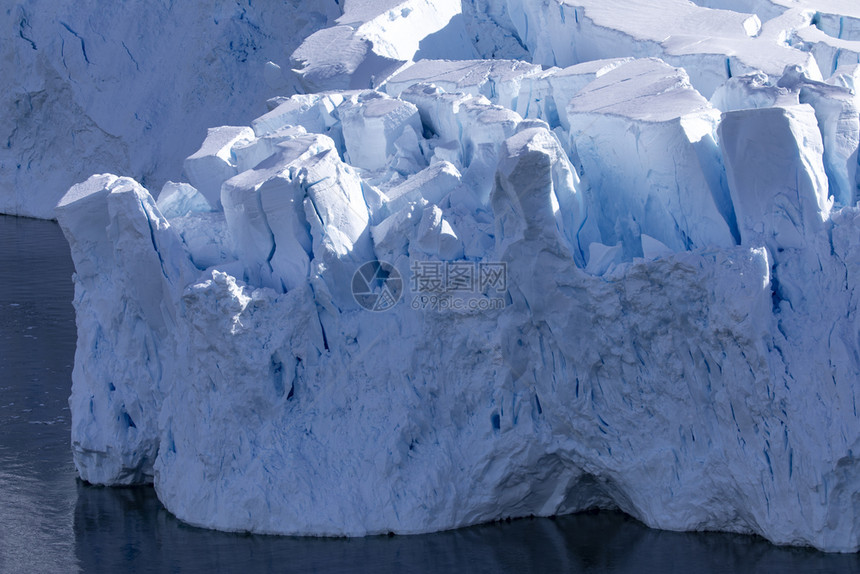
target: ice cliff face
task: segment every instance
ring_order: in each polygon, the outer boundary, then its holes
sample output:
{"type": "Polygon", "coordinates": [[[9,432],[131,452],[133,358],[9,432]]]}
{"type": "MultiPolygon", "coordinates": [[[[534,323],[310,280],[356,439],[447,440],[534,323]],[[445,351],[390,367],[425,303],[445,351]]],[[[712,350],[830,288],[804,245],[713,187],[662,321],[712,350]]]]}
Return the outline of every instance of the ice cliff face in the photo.
{"type": "Polygon", "coordinates": [[[193,153],[209,126],[248,121],[265,110],[264,100],[273,95],[294,93],[297,83],[280,69],[289,70],[289,53],[305,37],[341,14],[335,0],[266,2],[203,0],[198,2],[138,1],[107,5],[101,2],[18,0],[5,3],[0,13],[0,75],[5,79],[0,103],[0,212],[52,219],[54,206],[69,186],[96,171],[124,172],[154,187],[181,176],[182,158],[193,153]]]}
{"type": "MultiPolygon", "coordinates": [[[[757,533],[776,543],[848,552],[860,549],[860,421],[856,398],[860,360],[855,287],[860,279],[860,210],[857,203],[858,68],[842,66],[823,82],[822,67],[795,35],[815,22],[826,35],[828,18],[763,0],[738,13],[678,3],[684,36],[670,34],[656,2],[624,3],[625,21],[614,3],[474,2],[462,6],[411,1],[348,4],[336,25],[312,35],[294,55],[303,86],[325,91],[273,99],[270,111],[247,125],[212,128],[184,164],[189,183],[166,185],[156,199],[131,179],[101,174],[71,188],[56,209],[75,258],[79,338],[72,398],[74,462],[85,480],[110,485],[152,480],[165,507],[188,523],[227,530],[320,535],[427,532],[506,517],[566,513],[595,506],[620,508],[656,528],[757,533]],[[462,49],[525,50],[548,68],[516,60],[413,60],[434,33],[452,51],[463,29],[477,32],[462,49]],[[427,29],[408,19],[436,9],[427,29]],[[343,61],[318,46],[343,46],[343,61]]],[[[830,6],[850,24],[852,9],[830,6]]]]}

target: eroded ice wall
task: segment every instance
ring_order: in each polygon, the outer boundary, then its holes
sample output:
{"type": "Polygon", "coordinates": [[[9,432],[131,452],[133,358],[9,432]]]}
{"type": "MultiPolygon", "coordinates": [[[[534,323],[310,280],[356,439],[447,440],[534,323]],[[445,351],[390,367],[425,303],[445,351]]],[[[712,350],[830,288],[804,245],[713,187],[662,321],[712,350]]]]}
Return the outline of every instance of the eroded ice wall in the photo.
{"type": "Polygon", "coordinates": [[[858,375],[860,368],[855,286],[860,278],[860,211],[857,207],[857,67],[842,66],[823,83],[816,56],[797,38],[812,26],[829,34],[825,8],[817,15],[762,0],[738,14],[671,2],[686,33],[678,36],[652,2],[610,3],[469,2],[467,7],[406,2],[347,4],[345,18],[300,49],[303,79],[328,91],[277,98],[250,126],[211,129],[185,163],[190,183],[168,184],[156,200],[134,180],[101,174],[71,188],[57,210],[74,256],[79,338],[71,397],[74,461],[83,478],[102,485],[152,481],[165,507],[188,523],[226,530],[313,535],[429,532],[511,516],[550,515],[595,507],[619,508],[655,528],[757,533],[774,542],[852,553],[860,549],[858,375]],[[448,7],[454,16],[433,20],[439,31],[479,30],[472,46],[519,46],[549,68],[516,61],[412,60],[426,37],[414,32],[415,14],[448,7]],[[461,290],[423,275],[427,269],[498,272],[461,290]],[[313,44],[328,33],[352,56],[343,70],[313,44]]]}
{"type": "MultiPolygon", "coordinates": [[[[211,133],[193,161],[227,162],[234,171],[220,170],[222,213],[192,186],[167,188],[156,205],[145,190],[128,180],[99,175],[72,189],[58,211],[78,266],[76,302],[80,334],[72,400],[75,461],[83,478],[109,484],[153,479],[160,498],[170,511],[189,523],[228,530],[325,535],[427,532],[511,516],[550,515],[599,506],[620,508],[655,528],[756,532],[777,543],[810,545],[832,551],[857,551],[860,528],[852,500],[860,475],[855,379],[859,370],[854,314],[859,214],[856,207],[832,208],[821,125],[812,106],[799,102],[719,113],[688,83],[682,70],[646,58],[580,69],[553,87],[542,73],[518,77],[522,84],[489,94],[511,104],[527,82],[570,93],[566,127],[522,117],[479,94],[496,73],[476,64],[472,93],[451,93],[427,83],[424,71],[398,88],[400,100],[370,90],[283,100],[239,139],[211,133]],[[504,281],[454,298],[487,301],[483,308],[420,305],[427,293],[408,279],[427,264],[505,265],[504,281]],[[373,258],[389,262],[402,278],[395,304],[383,312],[368,311],[352,296],[354,271],[373,258]]],[[[755,87],[731,97],[762,103],[755,87]]]]}

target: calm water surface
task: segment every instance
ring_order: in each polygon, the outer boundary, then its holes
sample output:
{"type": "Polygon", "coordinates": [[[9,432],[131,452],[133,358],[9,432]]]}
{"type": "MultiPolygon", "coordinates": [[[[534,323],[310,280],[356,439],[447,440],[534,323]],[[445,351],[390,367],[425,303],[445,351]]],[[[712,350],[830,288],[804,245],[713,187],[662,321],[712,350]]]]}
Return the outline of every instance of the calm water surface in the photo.
{"type": "Polygon", "coordinates": [[[374,537],[359,539],[313,539],[225,534],[185,526],[163,509],[151,488],[104,488],[89,486],[77,480],[69,446],[70,416],[68,405],[75,340],[71,259],[64,239],[56,223],[0,216],[0,569],[1,573],[130,572],[378,572],[563,572],[658,573],[811,572],[860,573],[860,555],[829,555],[805,549],[775,547],[756,537],[719,534],[670,533],[651,530],[620,513],[605,512],[548,519],[521,520],[423,536],[374,537]]]}

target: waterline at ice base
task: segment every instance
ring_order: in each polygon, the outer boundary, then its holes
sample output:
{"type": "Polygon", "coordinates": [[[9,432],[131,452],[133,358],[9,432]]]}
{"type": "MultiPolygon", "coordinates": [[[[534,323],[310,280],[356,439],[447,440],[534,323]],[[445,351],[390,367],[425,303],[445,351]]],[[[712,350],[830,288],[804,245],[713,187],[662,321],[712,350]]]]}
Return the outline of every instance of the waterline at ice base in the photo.
{"type": "Polygon", "coordinates": [[[70,188],[54,210],[73,251],[78,338],[72,393],[72,446],[79,476],[90,483],[113,485],[152,482],[165,508],[187,523],[221,530],[323,536],[423,533],[511,517],[560,515],[592,508],[618,508],[655,529],[755,533],[774,543],[847,553],[860,550],[860,332],[857,317],[860,258],[858,147],[860,143],[860,9],[852,2],[724,1],[429,1],[345,2],[342,14],[305,39],[291,57],[299,93],[271,98],[268,112],[243,125],[213,127],[171,182],[149,190],[128,176],[97,174],[70,188]]]}

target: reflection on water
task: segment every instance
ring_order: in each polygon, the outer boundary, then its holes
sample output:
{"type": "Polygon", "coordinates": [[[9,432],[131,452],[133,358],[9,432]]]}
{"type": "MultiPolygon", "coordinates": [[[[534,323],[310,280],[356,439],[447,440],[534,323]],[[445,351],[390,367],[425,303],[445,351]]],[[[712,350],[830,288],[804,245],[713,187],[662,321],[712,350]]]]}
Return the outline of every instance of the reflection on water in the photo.
{"type": "Polygon", "coordinates": [[[607,512],[488,525],[423,536],[374,537],[359,539],[317,539],[229,534],[194,528],[180,523],[160,505],[152,488],[100,488],[77,481],[69,446],[70,421],[67,403],[75,341],[71,275],[73,270],[65,240],[55,223],[0,216],[0,572],[308,572],[612,572],[616,573],[681,572],[724,573],[749,572],[860,572],[860,555],[827,555],[810,550],[775,547],[758,538],[737,535],[674,533],[651,530],[620,513],[607,512]]]}
{"type": "Polygon", "coordinates": [[[475,572],[672,573],[720,573],[859,572],[860,558],[856,555],[827,555],[809,549],[779,548],[755,537],[741,535],[677,533],[652,530],[618,512],[587,513],[550,519],[524,519],[420,536],[371,537],[356,539],[323,539],[227,534],[185,526],[162,508],[151,488],[117,489],[80,486],[74,523],[80,564],[88,571],[114,572],[127,570],[132,563],[134,572],[213,572],[245,569],[249,572],[475,572]]]}

